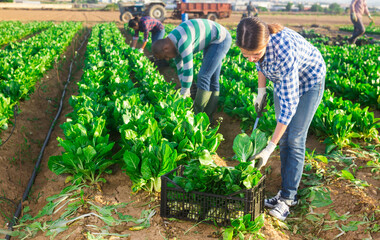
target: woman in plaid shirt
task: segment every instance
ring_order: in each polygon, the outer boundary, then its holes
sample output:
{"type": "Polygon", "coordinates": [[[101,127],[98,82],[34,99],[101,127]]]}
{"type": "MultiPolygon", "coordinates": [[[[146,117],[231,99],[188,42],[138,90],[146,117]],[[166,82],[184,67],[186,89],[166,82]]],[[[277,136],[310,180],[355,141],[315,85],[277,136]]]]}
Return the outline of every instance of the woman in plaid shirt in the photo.
{"type": "Polygon", "coordinates": [[[289,214],[289,207],[297,204],[296,196],[303,170],[305,154],[305,146],[307,134],[310,124],[323,96],[326,71],[326,65],[319,51],[299,34],[278,24],[267,24],[258,18],[253,17],[242,19],[237,28],[236,43],[242,53],[250,62],[255,62],[258,73],[258,93],[255,103],[256,112],[261,111],[260,106],[266,95],[266,78],[274,83],[274,99],[277,124],[271,140],[265,149],[254,157],[258,162],[258,168],[263,167],[279,142],[280,149],[282,185],[280,192],[274,197],[265,201],[265,206],[273,209],[269,213],[283,221],[289,214]]]}
{"type": "Polygon", "coordinates": [[[139,37],[139,32],[143,32],[144,34],[144,38],[142,47],[138,51],[143,52],[149,37],[149,32],[152,32],[152,43],[153,43],[158,40],[163,38],[165,34],[165,30],[163,25],[161,22],[154,18],[147,16],[145,16],[140,19],[136,16],[135,18],[130,20],[128,26],[134,29],[135,31],[131,47],[134,49],[136,46],[137,41],[139,37]]]}

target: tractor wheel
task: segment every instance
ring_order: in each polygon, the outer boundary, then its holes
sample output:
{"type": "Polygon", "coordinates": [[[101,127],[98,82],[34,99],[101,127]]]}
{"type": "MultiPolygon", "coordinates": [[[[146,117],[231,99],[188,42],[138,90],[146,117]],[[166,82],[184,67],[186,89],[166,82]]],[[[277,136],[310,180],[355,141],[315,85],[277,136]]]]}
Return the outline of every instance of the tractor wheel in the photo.
{"type": "Polygon", "coordinates": [[[218,20],[217,19],[217,15],[214,13],[209,13],[206,18],[209,20],[214,21],[218,20]]]}
{"type": "Polygon", "coordinates": [[[130,21],[133,17],[133,15],[129,12],[125,12],[120,16],[120,20],[123,22],[129,22],[129,19],[130,21]]]}
{"type": "Polygon", "coordinates": [[[158,20],[162,22],[164,21],[166,13],[164,6],[156,4],[151,7],[150,6],[149,12],[149,16],[158,20]]]}

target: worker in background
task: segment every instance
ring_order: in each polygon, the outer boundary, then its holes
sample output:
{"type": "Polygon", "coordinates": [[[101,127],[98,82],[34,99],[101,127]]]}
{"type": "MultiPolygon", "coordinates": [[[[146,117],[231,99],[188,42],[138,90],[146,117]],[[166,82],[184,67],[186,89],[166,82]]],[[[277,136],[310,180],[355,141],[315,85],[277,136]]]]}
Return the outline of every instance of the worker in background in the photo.
{"type": "Polygon", "coordinates": [[[216,111],[219,97],[219,78],[223,59],[228,51],[232,41],[231,36],[227,29],[215,22],[205,19],[192,19],[182,23],[177,27],[164,39],[156,41],[152,46],[152,51],[155,58],[168,60],[174,58],[177,69],[177,73],[181,84],[181,88],[180,93],[184,98],[190,96],[190,90],[193,80],[193,55],[197,52],[203,50],[203,56],[202,65],[199,71],[196,84],[197,89],[194,101],[194,113],[204,112],[208,115],[211,123],[213,113],[216,111]]]}
{"type": "Polygon", "coordinates": [[[147,43],[149,36],[149,32],[153,33],[152,34],[152,43],[158,40],[163,38],[165,34],[165,29],[162,23],[158,20],[154,18],[147,16],[145,16],[140,19],[136,16],[135,18],[130,20],[128,25],[129,27],[134,29],[135,31],[132,42],[132,46],[133,50],[136,47],[137,41],[139,37],[139,32],[143,32],[144,33],[144,37],[143,44],[139,50],[142,53],[147,43]]]}
{"type": "Polygon", "coordinates": [[[259,16],[258,15],[258,11],[253,5],[251,1],[250,0],[248,6],[247,4],[248,17],[252,17],[252,12],[255,12],[254,18],[255,17],[259,16]]]}
{"type": "Polygon", "coordinates": [[[354,26],[354,30],[351,38],[348,39],[351,44],[355,44],[357,39],[365,33],[365,28],[363,24],[362,17],[363,14],[367,14],[372,23],[374,22],[374,21],[369,12],[366,0],[352,0],[352,2],[350,6],[351,16],[351,20],[354,26]]]}
{"type": "Polygon", "coordinates": [[[266,164],[269,157],[279,142],[280,150],[282,186],[278,194],[272,198],[264,201],[266,207],[273,208],[269,213],[280,220],[285,220],[290,212],[288,208],[297,204],[297,191],[302,177],[305,155],[305,145],[308,131],[310,124],[323,96],[326,71],[325,61],[318,49],[311,44],[296,32],[279,24],[266,24],[260,18],[243,18],[237,26],[236,44],[248,61],[255,62],[258,75],[258,94],[254,103],[256,112],[261,112],[259,108],[266,95],[266,83],[268,79],[274,83],[274,89],[273,94],[277,124],[268,146],[250,160],[257,159],[256,167],[260,168],[266,164]]]}

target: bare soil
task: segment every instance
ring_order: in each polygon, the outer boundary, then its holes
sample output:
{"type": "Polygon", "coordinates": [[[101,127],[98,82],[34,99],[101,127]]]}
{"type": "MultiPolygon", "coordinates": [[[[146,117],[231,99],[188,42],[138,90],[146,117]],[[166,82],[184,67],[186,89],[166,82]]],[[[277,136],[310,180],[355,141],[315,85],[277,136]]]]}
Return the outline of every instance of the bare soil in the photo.
{"type": "MultiPolygon", "coordinates": [[[[72,21],[95,22],[107,22],[114,21],[119,22],[120,12],[118,11],[84,11],[62,10],[31,10],[0,9],[0,20],[9,20],[30,21],[34,20],[41,21],[72,21]]],[[[316,24],[321,26],[325,25],[328,26],[347,25],[352,24],[348,15],[322,15],[310,14],[298,15],[283,13],[263,13],[258,16],[268,23],[280,23],[286,25],[309,25],[316,24]]],[[[217,21],[223,24],[228,24],[235,25],[241,20],[242,13],[234,12],[230,18],[220,19],[217,21]]],[[[179,24],[181,20],[179,19],[166,18],[164,23],[170,23],[179,24]]],[[[365,25],[369,24],[369,20],[364,17],[363,20],[365,25]]],[[[377,18],[375,15],[374,19],[377,23],[377,18]]],[[[168,12],[168,17],[170,17],[170,12],[168,12]]]]}
{"type": "MultiPolygon", "coordinates": [[[[85,23],[85,25],[90,26],[100,22],[115,22],[119,24],[124,24],[120,20],[120,11],[86,11],[64,10],[38,10],[32,9],[28,10],[6,9],[0,9],[0,20],[17,20],[25,22],[30,21],[80,21],[85,23]]],[[[320,33],[335,36],[337,35],[348,36],[352,34],[344,31],[339,31],[339,26],[344,25],[352,25],[349,15],[329,15],[303,14],[299,15],[284,13],[264,13],[264,12],[259,15],[260,18],[269,23],[279,23],[296,30],[300,30],[305,27],[311,27],[320,33]]],[[[231,18],[219,19],[218,22],[228,27],[235,27],[239,22],[243,12],[233,12],[231,18]]],[[[168,10],[167,18],[163,23],[179,24],[181,20],[170,18],[171,14],[168,10]]],[[[380,40],[380,36],[373,34],[367,34],[367,36],[380,40]]],[[[364,25],[368,25],[370,20],[364,16],[363,21],[364,25]]],[[[379,17],[374,16],[374,21],[379,22],[379,17]]]]}
{"type": "MultiPolygon", "coordinates": [[[[82,38],[78,38],[65,53],[66,59],[61,61],[41,79],[30,99],[21,103],[14,133],[6,144],[0,148],[0,189],[1,193],[0,204],[1,213],[0,226],[6,228],[7,219],[13,215],[15,208],[23,193],[48,130],[57,110],[57,105],[65,82],[67,78],[70,61],[82,38]]],[[[132,183],[127,175],[121,171],[118,165],[112,167],[113,173],[105,176],[108,182],[101,186],[102,191],[95,194],[99,202],[118,203],[135,201],[119,211],[138,218],[142,210],[154,207],[157,212],[153,219],[149,228],[139,231],[129,231],[129,224],[109,229],[109,232],[127,233],[131,234],[130,239],[179,239],[183,240],[206,239],[217,239],[221,229],[213,225],[201,223],[195,226],[195,222],[181,221],[173,221],[159,217],[159,202],[155,196],[150,196],[145,193],[132,194],[131,189],[132,183]]],[[[30,207],[33,217],[47,203],[45,198],[59,193],[66,185],[65,180],[66,176],[57,176],[48,169],[47,164],[49,156],[58,155],[64,150],[58,144],[56,137],[63,137],[63,132],[58,126],[66,121],[66,114],[73,111],[68,103],[69,96],[77,94],[77,82],[81,79],[84,58],[85,46],[79,52],[79,57],[76,62],[71,82],[65,97],[63,111],[54,130],[50,141],[45,151],[39,173],[27,200],[22,204],[30,207]]],[[[326,185],[331,192],[331,197],[334,203],[326,207],[314,209],[314,212],[327,214],[330,210],[334,210],[340,215],[349,212],[354,217],[348,220],[362,221],[365,213],[369,216],[379,209],[379,173],[371,173],[369,168],[362,168],[356,174],[357,178],[368,182],[371,186],[363,189],[352,187],[349,181],[340,179],[331,179],[326,185]]],[[[96,12],[0,10],[0,20],[52,20],[56,21],[71,20],[84,21],[89,25],[104,21],[118,21],[118,12],[96,12]]],[[[321,239],[334,239],[340,232],[337,228],[327,231],[323,231],[320,225],[309,223],[307,229],[302,230],[301,234],[296,234],[279,226],[275,220],[266,213],[265,222],[262,232],[267,239],[279,240],[286,239],[311,239],[310,235],[321,239]]],[[[240,125],[240,120],[230,117],[223,112],[218,112],[215,118],[223,118],[219,131],[225,138],[218,150],[218,158],[230,165],[237,164],[229,160],[234,155],[232,148],[233,139],[241,132],[240,125]]],[[[275,195],[281,186],[280,163],[279,153],[277,150],[271,157],[268,164],[266,192],[269,197],[275,195]]],[[[61,239],[70,234],[69,239],[86,239],[85,234],[89,230],[86,225],[92,224],[100,226],[105,225],[96,218],[89,217],[85,221],[81,221],[72,225],[69,230],[58,235],[56,239],[61,239]]],[[[380,239],[380,232],[372,233],[367,230],[368,225],[360,225],[358,230],[347,232],[338,239],[380,239]]],[[[269,20],[309,24],[313,24],[317,16],[293,16],[269,15],[261,14],[269,20]]],[[[322,16],[318,20],[320,24],[341,24],[350,24],[348,17],[340,17],[322,16]]],[[[307,145],[308,149],[315,149],[316,153],[324,153],[324,144],[313,135],[309,135],[307,145]]],[[[179,83],[174,69],[169,68],[159,69],[167,80],[179,83]]],[[[369,159],[361,158],[356,161],[357,166],[364,166],[369,159]]],[[[0,138],[4,139],[11,134],[11,129],[0,133],[0,138]]],[[[298,216],[301,207],[296,207],[290,218],[298,216]]],[[[41,233],[33,239],[50,239],[41,233]]],[[[379,213],[375,213],[375,223],[379,224],[379,213]]],[[[240,17],[235,15],[236,23],[240,17]]]]}

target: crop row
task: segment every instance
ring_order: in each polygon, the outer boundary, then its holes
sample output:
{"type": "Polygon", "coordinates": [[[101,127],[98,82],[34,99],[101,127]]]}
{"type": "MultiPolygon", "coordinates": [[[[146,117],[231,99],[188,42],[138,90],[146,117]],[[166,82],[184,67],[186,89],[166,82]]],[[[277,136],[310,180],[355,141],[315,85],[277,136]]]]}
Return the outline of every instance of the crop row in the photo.
{"type": "MultiPolygon", "coordinates": [[[[368,25],[370,26],[366,26],[365,32],[367,33],[374,34],[380,34],[380,26],[372,25],[368,25]]],[[[343,26],[338,29],[342,31],[347,31],[352,32],[354,29],[353,25],[349,25],[347,26],[343,26]]]]}
{"type": "Polygon", "coordinates": [[[204,114],[194,115],[191,111],[191,99],[182,99],[172,84],[167,83],[148,60],[128,46],[115,24],[101,24],[94,27],[88,45],[86,56],[85,70],[79,85],[79,95],[71,98],[70,103],[74,109],[65,123],[61,126],[64,131],[65,139],[58,139],[65,152],[60,156],[52,156],[49,161],[49,168],[57,174],[68,173],[72,174],[75,182],[88,180],[93,183],[105,180],[100,177],[102,172],[109,172],[108,167],[118,162],[134,183],[133,190],[137,191],[141,189],[160,191],[160,176],[192,158],[200,158],[211,159],[211,153],[215,152],[220,143],[222,136],[217,133],[218,128],[209,128],[208,117],[204,114]],[[109,140],[110,132],[120,134],[113,136],[114,142],[109,140]]]}
{"type": "Polygon", "coordinates": [[[321,52],[326,62],[327,67],[326,82],[326,88],[330,89],[340,96],[346,99],[361,103],[365,106],[375,107],[375,108],[380,109],[380,60],[377,53],[380,52],[380,45],[366,45],[358,47],[353,45],[337,46],[326,46],[318,43],[317,47],[321,52]]]}
{"type": "Polygon", "coordinates": [[[82,27],[82,23],[64,22],[38,34],[33,37],[21,42],[15,42],[11,43],[4,49],[0,51],[0,129],[6,129],[8,125],[8,121],[13,115],[12,109],[20,100],[25,99],[34,91],[34,87],[46,71],[53,66],[54,62],[58,60],[60,56],[70,44],[74,36],[82,27]]]}
{"type": "Polygon", "coordinates": [[[24,24],[18,21],[8,21],[10,22],[5,22],[0,24],[0,47],[1,47],[9,43],[23,38],[29,35],[31,35],[52,26],[54,24],[51,22],[32,22],[26,23],[24,24]]]}

